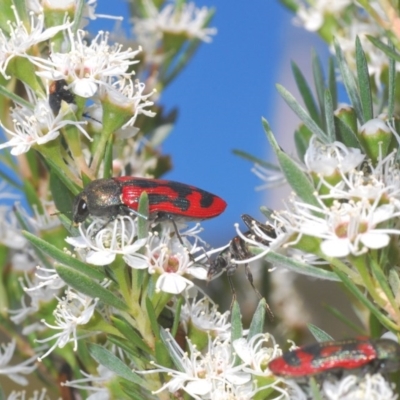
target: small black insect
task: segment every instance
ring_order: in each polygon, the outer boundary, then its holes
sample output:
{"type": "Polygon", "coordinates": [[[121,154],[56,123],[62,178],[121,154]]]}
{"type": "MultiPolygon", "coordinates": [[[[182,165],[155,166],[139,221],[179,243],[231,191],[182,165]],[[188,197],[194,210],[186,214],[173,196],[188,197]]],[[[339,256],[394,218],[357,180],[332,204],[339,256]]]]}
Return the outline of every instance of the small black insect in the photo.
{"type": "Polygon", "coordinates": [[[54,115],[58,114],[61,108],[62,100],[69,104],[75,103],[75,97],[73,93],[69,90],[67,82],[63,79],[54,81],[50,84],[49,91],[49,105],[54,115]]]}

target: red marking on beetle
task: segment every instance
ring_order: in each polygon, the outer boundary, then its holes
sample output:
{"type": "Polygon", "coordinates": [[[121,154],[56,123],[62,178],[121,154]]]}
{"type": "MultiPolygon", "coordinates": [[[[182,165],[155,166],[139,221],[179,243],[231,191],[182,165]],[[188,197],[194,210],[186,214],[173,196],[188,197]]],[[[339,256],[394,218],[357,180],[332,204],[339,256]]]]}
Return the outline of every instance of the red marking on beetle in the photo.
{"type": "Polygon", "coordinates": [[[149,211],[150,215],[155,215],[159,213],[163,213],[195,220],[200,220],[212,218],[221,214],[226,209],[226,202],[219,197],[208,192],[193,186],[177,182],[165,180],[125,177],[115,178],[121,184],[122,192],[121,201],[128,207],[137,211],[140,195],[144,192],[148,193],[149,201],[149,211]]]}
{"type": "Polygon", "coordinates": [[[339,341],[330,341],[303,346],[298,349],[284,353],[282,356],[270,361],[269,368],[274,375],[281,376],[288,378],[300,378],[325,373],[340,373],[346,370],[353,370],[361,368],[365,368],[368,372],[391,372],[400,368],[400,345],[395,341],[388,339],[365,340],[350,339],[339,341]]]}

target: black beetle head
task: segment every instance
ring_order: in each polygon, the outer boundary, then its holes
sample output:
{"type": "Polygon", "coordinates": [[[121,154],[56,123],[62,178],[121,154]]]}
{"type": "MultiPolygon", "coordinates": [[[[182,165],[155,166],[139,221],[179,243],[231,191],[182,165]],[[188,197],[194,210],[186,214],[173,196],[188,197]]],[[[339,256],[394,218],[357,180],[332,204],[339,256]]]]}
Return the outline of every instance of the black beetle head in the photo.
{"type": "Polygon", "coordinates": [[[76,224],[80,223],[86,220],[86,219],[89,215],[89,211],[87,203],[87,196],[83,192],[78,195],[75,198],[73,206],[73,223],[76,224]]]}

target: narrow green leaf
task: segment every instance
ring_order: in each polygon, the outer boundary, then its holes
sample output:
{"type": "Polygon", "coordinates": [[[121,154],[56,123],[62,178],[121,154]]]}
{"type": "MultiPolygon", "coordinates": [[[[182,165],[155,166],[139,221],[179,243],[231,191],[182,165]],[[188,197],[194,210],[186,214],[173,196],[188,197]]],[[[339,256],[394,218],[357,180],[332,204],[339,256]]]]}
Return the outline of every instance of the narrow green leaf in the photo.
{"type": "Polygon", "coordinates": [[[314,400],[323,400],[323,399],[319,386],[316,381],[316,380],[312,375],[310,378],[310,387],[312,398],[314,400]]]}
{"type": "MultiPolygon", "coordinates": [[[[389,119],[393,118],[394,114],[395,101],[396,75],[396,60],[390,57],[389,60],[389,68],[388,89],[388,117],[389,119]]],[[[393,45],[391,42],[390,45],[393,50],[393,45]]]]}
{"type": "Polygon", "coordinates": [[[330,341],[334,340],[330,335],[321,329],[314,325],[310,323],[308,323],[307,326],[309,330],[314,337],[318,342],[330,341]]]}
{"type": "Polygon", "coordinates": [[[360,150],[361,146],[361,145],[357,137],[353,131],[345,122],[340,119],[336,117],[334,117],[335,124],[341,140],[347,147],[359,148],[360,150]]]}
{"type": "Polygon", "coordinates": [[[158,324],[156,315],[150,298],[146,298],[146,308],[152,330],[157,340],[160,340],[160,328],[158,324]]]}
{"type": "Polygon", "coordinates": [[[313,134],[317,135],[320,139],[322,141],[325,143],[327,142],[326,134],[324,132],[297,101],[284,87],[278,84],[277,87],[278,91],[292,110],[293,110],[313,134]]]}
{"type": "Polygon", "coordinates": [[[361,328],[350,319],[344,316],[338,309],[327,304],[324,304],[324,308],[325,308],[334,316],[341,321],[347,326],[354,330],[359,335],[363,336],[367,336],[367,332],[363,329],[361,328]]]}
{"type": "Polygon", "coordinates": [[[69,267],[62,265],[55,265],[55,268],[60,277],[69,285],[78,291],[89,296],[93,298],[98,298],[99,300],[107,305],[111,306],[123,311],[127,311],[128,307],[123,301],[112,292],[105,288],[101,285],[90,278],[86,275],[75,270],[69,267]]]}
{"type": "Polygon", "coordinates": [[[240,308],[236,300],[235,300],[232,307],[231,328],[231,343],[233,343],[233,341],[241,338],[243,334],[243,330],[241,318],[240,308]]]}
{"type": "Polygon", "coordinates": [[[354,77],[351,71],[348,66],[343,53],[338,42],[334,40],[336,55],[341,73],[342,78],[348,95],[355,111],[358,119],[362,125],[366,122],[363,115],[361,102],[355,81],[354,77]]]}
{"type": "Polygon", "coordinates": [[[336,76],[335,65],[333,57],[329,57],[328,81],[328,87],[332,97],[332,101],[334,109],[338,108],[337,107],[337,91],[336,76]]]}
{"type": "Polygon", "coordinates": [[[263,332],[263,331],[265,320],[266,301],[263,297],[260,301],[254,314],[250,325],[248,336],[247,335],[248,340],[252,338],[254,336],[263,332]]]}
{"type": "Polygon", "coordinates": [[[105,153],[104,157],[103,178],[107,179],[112,177],[112,172],[113,152],[113,143],[111,138],[106,145],[105,153]]]}
{"type": "Polygon", "coordinates": [[[389,58],[394,60],[396,61],[400,61],[400,54],[394,50],[393,46],[388,45],[384,43],[380,40],[372,36],[368,35],[365,36],[374,44],[374,45],[385,53],[389,58]]]}
{"type": "Polygon", "coordinates": [[[27,231],[23,231],[22,234],[39,250],[51,257],[56,261],[90,277],[94,279],[102,280],[106,277],[104,272],[102,268],[97,267],[88,265],[77,259],[67,254],[53,245],[34,235],[27,231]]]}
{"type": "Polygon", "coordinates": [[[318,207],[318,203],[314,195],[315,190],[309,178],[302,170],[297,163],[282,150],[276,141],[267,121],[263,118],[262,122],[268,139],[278,159],[282,171],[291,187],[301,199],[307,203],[318,207]]]}
{"type": "Polygon", "coordinates": [[[369,75],[368,68],[367,60],[363,51],[359,37],[357,35],[356,40],[356,63],[357,69],[358,83],[360,94],[362,110],[363,110],[364,121],[370,121],[373,117],[373,106],[369,75]]]}
{"type": "Polygon", "coordinates": [[[345,274],[338,269],[332,264],[332,267],[350,293],[352,293],[363,305],[369,309],[382,324],[384,326],[388,329],[393,331],[397,331],[400,329],[393,322],[383,315],[381,311],[369,300],[365,293],[361,292],[351,279],[345,274]]]}
{"type": "Polygon", "coordinates": [[[252,155],[246,152],[239,150],[234,149],[233,152],[234,154],[239,156],[255,164],[257,164],[267,169],[273,170],[276,171],[280,171],[280,168],[274,164],[270,163],[252,155]]]}
{"type": "Polygon", "coordinates": [[[72,207],[74,196],[61,180],[57,176],[53,169],[50,172],[50,188],[55,205],[57,209],[62,213],[67,215],[72,213],[72,207]]]}
{"type": "Polygon", "coordinates": [[[330,95],[329,89],[326,89],[325,93],[324,106],[325,111],[326,125],[327,135],[331,143],[335,141],[336,139],[335,127],[334,118],[334,112],[331,94],[330,95]]]}
{"type": "Polygon", "coordinates": [[[293,73],[298,89],[303,100],[307,110],[311,118],[321,127],[321,120],[320,115],[311,90],[304,76],[300,70],[296,63],[292,62],[291,64],[293,73]]]}
{"type": "Polygon", "coordinates": [[[380,288],[385,294],[388,300],[392,307],[395,311],[399,320],[400,316],[400,312],[394,296],[388,283],[388,279],[387,278],[376,261],[372,259],[370,263],[370,268],[374,276],[380,287],[380,288]]]}
{"type": "MultiPolygon", "coordinates": [[[[146,192],[142,192],[142,193],[139,199],[138,212],[142,215],[148,218],[149,212],[149,201],[148,196],[146,192]]],[[[148,223],[147,219],[142,217],[138,216],[138,239],[147,238],[148,234],[148,223]]]]}
{"type": "MultiPolygon", "coordinates": [[[[325,280],[334,281],[340,281],[336,273],[319,268],[294,259],[271,251],[265,256],[265,260],[276,266],[274,267],[285,268],[297,273],[308,276],[325,280]]],[[[255,253],[262,251],[252,247],[251,250],[255,253]]]]}
{"type": "Polygon", "coordinates": [[[325,88],[324,75],[322,65],[320,60],[315,50],[312,50],[312,66],[314,82],[315,87],[319,104],[321,110],[321,114],[324,115],[325,113],[325,101],[324,97],[325,88]]]}
{"type": "Polygon", "coordinates": [[[97,362],[116,374],[116,375],[136,384],[143,386],[146,386],[146,382],[142,378],[136,374],[120,359],[108,350],[102,346],[92,343],[88,343],[87,345],[90,353],[97,362]]]}
{"type": "Polygon", "coordinates": [[[45,162],[49,165],[51,170],[53,171],[69,190],[73,195],[77,195],[82,189],[80,188],[72,182],[68,176],[66,176],[64,172],[60,169],[56,163],[54,163],[50,157],[49,157],[45,159],[45,162]]]}
{"type": "Polygon", "coordinates": [[[2,95],[8,98],[14,102],[15,103],[30,110],[33,110],[34,106],[33,104],[29,102],[12,92],[8,90],[6,86],[2,85],[0,85],[0,95],[2,95]]]}
{"type": "Polygon", "coordinates": [[[150,354],[151,350],[147,344],[145,343],[143,339],[131,325],[131,324],[126,321],[121,315],[115,315],[111,317],[112,322],[117,329],[123,334],[128,341],[145,352],[150,354]]]}
{"type": "Polygon", "coordinates": [[[171,331],[172,336],[176,337],[174,336],[177,334],[179,326],[181,321],[180,318],[182,306],[184,301],[182,296],[181,296],[179,297],[178,297],[174,315],[174,319],[173,324],[171,331]]]}

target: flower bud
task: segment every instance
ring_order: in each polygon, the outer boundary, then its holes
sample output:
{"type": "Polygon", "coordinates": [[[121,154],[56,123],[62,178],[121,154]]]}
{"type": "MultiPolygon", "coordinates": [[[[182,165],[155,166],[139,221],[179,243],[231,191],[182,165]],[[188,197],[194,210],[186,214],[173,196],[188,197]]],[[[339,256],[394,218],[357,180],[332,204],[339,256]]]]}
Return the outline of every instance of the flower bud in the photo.
{"type": "Polygon", "coordinates": [[[344,104],[340,106],[335,110],[334,115],[343,122],[356,134],[357,134],[358,130],[357,123],[357,119],[356,114],[354,108],[347,104],[344,104]]]}
{"type": "Polygon", "coordinates": [[[387,155],[389,150],[393,135],[390,129],[386,123],[379,118],[375,118],[367,122],[360,128],[359,132],[358,137],[366,153],[371,159],[375,163],[378,159],[387,155]]]}

